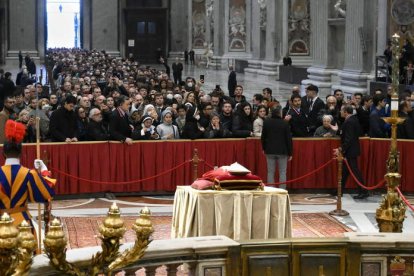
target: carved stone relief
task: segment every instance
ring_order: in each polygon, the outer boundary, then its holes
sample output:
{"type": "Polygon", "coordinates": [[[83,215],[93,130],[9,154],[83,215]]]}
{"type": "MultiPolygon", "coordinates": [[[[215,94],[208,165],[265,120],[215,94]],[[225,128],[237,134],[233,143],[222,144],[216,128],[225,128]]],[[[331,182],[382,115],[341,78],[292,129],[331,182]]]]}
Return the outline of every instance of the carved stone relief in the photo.
{"type": "Polygon", "coordinates": [[[265,29],[267,24],[267,0],[257,0],[259,6],[260,16],[260,27],[261,29],[265,29]]]}
{"type": "Polygon", "coordinates": [[[203,49],[206,41],[205,35],[206,27],[206,17],[205,0],[193,0],[192,7],[192,44],[194,49],[203,49]]]}
{"type": "Polygon", "coordinates": [[[246,51],[246,14],[245,10],[246,4],[244,0],[229,0],[229,18],[228,22],[229,40],[229,51],[246,51]]]}
{"type": "Polygon", "coordinates": [[[346,0],[337,0],[334,5],[334,9],[336,17],[339,18],[345,18],[346,16],[346,0]]]}
{"type": "Polygon", "coordinates": [[[289,24],[288,35],[289,55],[295,56],[296,55],[309,55],[310,51],[309,47],[310,43],[310,5],[309,0],[289,0],[289,24]]]}
{"type": "Polygon", "coordinates": [[[394,0],[392,4],[391,11],[392,18],[393,18],[395,22],[400,25],[409,25],[414,22],[414,0],[394,0]]]}
{"type": "Polygon", "coordinates": [[[206,40],[208,40],[210,44],[214,45],[214,0],[209,0],[206,5],[206,17],[207,21],[208,37],[206,37],[206,40]]]}
{"type": "Polygon", "coordinates": [[[393,34],[397,33],[401,38],[401,47],[404,41],[408,39],[414,45],[414,24],[410,23],[413,19],[413,0],[403,0],[405,1],[395,0],[393,1],[389,0],[387,10],[391,12],[388,13],[388,18],[387,22],[389,22],[388,27],[388,35],[390,39],[393,34]]]}

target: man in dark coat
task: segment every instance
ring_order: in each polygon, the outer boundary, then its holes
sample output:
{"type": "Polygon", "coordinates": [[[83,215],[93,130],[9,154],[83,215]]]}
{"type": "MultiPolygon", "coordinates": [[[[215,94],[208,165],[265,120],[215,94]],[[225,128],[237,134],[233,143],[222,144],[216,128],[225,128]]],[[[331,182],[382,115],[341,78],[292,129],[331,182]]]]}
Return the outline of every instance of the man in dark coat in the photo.
{"type": "Polygon", "coordinates": [[[189,54],[190,64],[193,65],[195,64],[195,53],[193,49],[192,48],[189,52],[189,54]]]}
{"type": "Polygon", "coordinates": [[[322,122],[318,121],[318,115],[321,110],[325,108],[325,104],[318,96],[318,87],[314,85],[309,85],[306,89],[306,96],[303,97],[301,105],[302,109],[305,113],[308,119],[310,136],[314,136],[312,135],[318,126],[322,125],[322,122]]]}
{"type": "Polygon", "coordinates": [[[110,136],[108,131],[104,126],[102,122],[103,120],[102,111],[97,108],[93,108],[89,113],[89,119],[90,117],[89,123],[87,127],[87,140],[90,141],[103,141],[110,140],[110,136]]]}
{"type": "Polygon", "coordinates": [[[179,84],[182,80],[183,63],[179,62],[179,58],[177,57],[175,61],[172,65],[172,66],[174,81],[175,84],[179,84]]]}
{"type": "Polygon", "coordinates": [[[307,118],[305,114],[301,108],[301,98],[299,95],[295,94],[291,96],[291,102],[292,104],[288,111],[286,116],[285,119],[289,122],[291,130],[293,137],[309,137],[310,135],[308,129],[308,122],[307,118]]]}
{"type": "Polygon", "coordinates": [[[50,135],[53,142],[74,142],[78,141],[76,137],[77,137],[77,121],[76,114],[74,111],[74,106],[76,105],[77,101],[74,96],[71,95],[66,97],[62,107],[53,112],[50,118],[50,122],[49,129],[50,135]]]}
{"type": "Polygon", "coordinates": [[[133,128],[129,121],[127,113],[129,109],[131,101],[128,97],[122,95],[116,99],[116,108],[113,112],[109,124],[109,132],[112,139],[119,141],[124,142],[129,145],[131,145],[133,141],[131,137],[133,128]]]}
{"type": "MultiPolygon", "coordinates": [[[[271,109],[271,118],[264,120],[261,138],[262,147],[267,159],[267,183],[274,183],[275,166],[276,161],[278,162],[279,174],[279,182],[286,182],[287,161],[292,159],[292,137],[289,125],[286,121],[282,119],[282,107],[279,105],[271,109]]],[[[286,184],[281,184],[279,188],[286,188],[286,184]]]]}
{"type": "Polygon", "coordinates": [[[228,78],[228,89],[229,95],[230,97],[234,97],[234,92],[237,85],[237,79],[236,72],[234,70],[233,66],[229,66],[229,70],[230,72],[228,78]]]}
{"type": "Polygon", "coordinates": [[[6,72],[4,75],[4,78],[0,79],[0,111],[3,107],[5,98],[12,96],[16,88],[14,83],[11,79],[12,74],[10,72],[6,72]]]}
{"type": "MultiPolygon", "coordinates": [[[[357,116],[353,115],[354,111],[352,105],[347,104],[342,106],[341,111],[341,116],[346,119],[343,124],[340,132],[341,136],[341,147],[333,151],[337,155],[340,149],[347,161],[352,172],[360,183],[364,184],[364,182],[362,174],[358,167],[357,159],[360,154],[360,150],[359,137],[361,133],[361,127],[358,120],[357,116]]],[[[344,161],[342,172],[342,179],[341,181],[342,191],[344,190],[348,177],[350,173],[344,161]]],[[[358,195],[354,196],[354,199],[363,199],[369,196],[367,190],[363,189],[358,185],[358,189],[359,191],[358,195]]]]}

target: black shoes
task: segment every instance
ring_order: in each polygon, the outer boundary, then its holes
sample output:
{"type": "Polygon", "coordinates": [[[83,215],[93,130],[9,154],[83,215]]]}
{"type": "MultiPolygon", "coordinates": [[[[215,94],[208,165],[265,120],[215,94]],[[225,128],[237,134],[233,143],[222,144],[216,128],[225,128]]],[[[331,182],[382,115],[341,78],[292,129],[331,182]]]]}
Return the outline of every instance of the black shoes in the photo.
{"type": "Polygon", "coordinates": [[[358,195],[354,196],[353,195],[353,199],[364,199],[370,196],[369,195],[368,193],[359,193],[358,195]]]}

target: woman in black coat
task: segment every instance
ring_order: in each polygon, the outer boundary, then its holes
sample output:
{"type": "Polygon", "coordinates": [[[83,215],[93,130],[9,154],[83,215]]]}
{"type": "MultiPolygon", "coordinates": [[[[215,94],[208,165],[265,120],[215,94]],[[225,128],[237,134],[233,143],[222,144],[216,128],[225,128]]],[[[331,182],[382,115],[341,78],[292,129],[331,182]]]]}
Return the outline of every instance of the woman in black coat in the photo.
{"type": "Polygon", "coordinates": [[[233,137],[240,138],[252,137],[253,135],[253,112],[251,106],[248,102],[242,102],[237,106],[237,110],[233,118],[232,127],[232,131],[233,137]]]}
{"type": "Polygon", "coordinates": [[[197,108],[191,106],[187,111],[186,115],[186,119],[182,134],[182,138],[187,139],[198,139],[203,138],[205,130],[202,126],[199,125],[198,121],[200,118],[199,112],[197,108]]]}
{"type": "Polygon", "coordinates": [[[205,132],[204,133],[204,137],[212,139],[213,138],[227,138],[231,137],[231,132],[227,129],[223,127],[221,122],[220,121],[220,115],[214,112],[211,115],[211,117],[210,122],[205,132]]]}

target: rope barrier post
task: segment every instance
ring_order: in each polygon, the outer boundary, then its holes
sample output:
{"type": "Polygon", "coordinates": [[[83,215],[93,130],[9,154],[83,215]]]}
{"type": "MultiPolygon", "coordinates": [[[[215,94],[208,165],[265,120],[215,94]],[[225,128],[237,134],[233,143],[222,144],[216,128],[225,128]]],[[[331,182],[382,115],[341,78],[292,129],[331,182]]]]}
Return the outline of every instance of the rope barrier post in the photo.
{"type": "Polygon", "coordinates": [[[341,150],[338,150],[337,163],[338,161],[338,176],[337,181],[338,179],[337,198],[337,205],[336,210],[329,212],[330,215],[341,216],[347,216],[350,214],[346,210],[342,210],[342,168],[344,160],[343,154],[342,154],[341,150]]]}
{"type": "MultiPolygon", "coordinates": [[[[38,245],[36,250],[36,254],[38,255],[42,253],[42,214],[41,209],[42,211],[41,205],[42,204],[38,203],[38,238],[37,236],[38,245]]],[[[39,159],[41,158],[40,153],[40,118],[38,114],[38,105],[36,108],[36,117],[35,121],[36,125],[36,158],[39,159]]],[[[37,92],[37,99],[39,99],[39,96],[37,92]]],[[[39,173],[41,173],[40,170],[39,168],[39,173]]]]}
{"type": "Polygon", "coordinates": [[[198,155],[198,150],[196,147],[193,152],[193,156],[192,160],[193,166],[193,181],[195,181],[198,177],[198,164],[200,161],[200,159],[198,155]]]}
{"type": "MultiPolygon", "coordinates": [[[[44,217],[45,229],[45,233],[48,233],[49,229],[49,224],[51,220],[52,201],[50,200],[48,200],[44,205],[44,217]]],[[[43,155],[42,159],[47,167],[48,165],[49,167],[49,162],[50,160],[48,154],[46,150],[43,150],[43,155]]]]}

